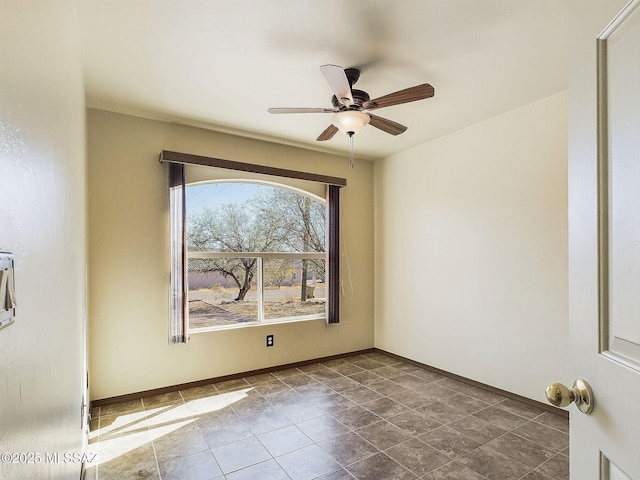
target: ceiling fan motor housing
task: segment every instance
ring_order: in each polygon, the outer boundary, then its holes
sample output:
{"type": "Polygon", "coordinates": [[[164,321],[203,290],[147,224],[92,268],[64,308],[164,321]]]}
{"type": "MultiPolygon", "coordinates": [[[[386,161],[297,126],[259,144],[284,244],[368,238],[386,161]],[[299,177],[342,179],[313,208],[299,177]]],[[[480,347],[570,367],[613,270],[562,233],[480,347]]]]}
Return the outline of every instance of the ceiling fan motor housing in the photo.
{"type": "Polygon", "coordinates": [[[369,101],[370,97],[368,93],[364,91],[356,89],[352,89],[353,104],[350,106],[345,106],[340,103],[335,95],[332,98],[332,103],[334,108],[338,108],[342,110],[349,109],[355,109],[352,107],[357,107],[358,110],[364,103],[369,101]]]}

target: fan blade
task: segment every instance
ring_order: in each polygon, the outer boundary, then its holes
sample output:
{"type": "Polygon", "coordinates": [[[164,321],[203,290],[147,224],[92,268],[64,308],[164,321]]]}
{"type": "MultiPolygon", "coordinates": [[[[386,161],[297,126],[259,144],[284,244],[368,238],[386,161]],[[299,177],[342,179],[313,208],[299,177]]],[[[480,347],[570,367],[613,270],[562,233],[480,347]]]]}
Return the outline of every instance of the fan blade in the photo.
{"type": "Polygon", "coordinates": [[[407,127],[391,120],[374,115],[370,113],[366,113],[370,116],[370,120],[369,124],[385,132],[395,136],[400,134],[407,130],[407,127]]]}
{"type": "Polygon", "coordinates": [[[337,127],[335,125],[331,124],[318,136],[316,140],[319,141],[325,141],[330,139],[339,131],[337,127]]]}
{"type": "Polygon", "coordinates": [[[428,83],[423,84],[408,88],[377,98],[365,103],[363,106],[369,110],[391,106],[415,101],[433,97],[435,92],[434,88],[428,83]]]}
{"type": "Polygon", "coordinates": [[[329,64],[321,66],[320,68],[322,72],[334,93],[340,104],[347,106],[353,105],[353,99],[351,91],[351,87],[343,68],[339,66],[329,64]]]}
{"type": "Polygon", "coordinates": [[[274,114],[281,114],[302,113],[336,113],[337,110],[329,108],[269,108],[267,112],[274,114]]]}

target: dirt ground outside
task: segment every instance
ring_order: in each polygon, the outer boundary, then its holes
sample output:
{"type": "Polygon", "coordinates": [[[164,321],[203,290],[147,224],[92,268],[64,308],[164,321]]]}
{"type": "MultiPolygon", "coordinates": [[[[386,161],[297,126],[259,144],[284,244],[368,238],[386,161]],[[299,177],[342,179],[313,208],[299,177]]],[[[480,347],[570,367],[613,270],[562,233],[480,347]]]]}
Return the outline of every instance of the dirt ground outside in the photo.
{"type": "MultiPolygon", "coordinates": [[[[258,311],[257,292],[255,287],[250,290],[243,301],[233,301],[239,291],[235,288],[226,288],[216,287],[212,289],[193,290],[189,292],[189,320],[191,329],[256,322],[258,317],[258,311]]],[[[273,288],[266,288],[264,294],[264,318],[270,320],[313,315],[321,315],[325,313],[325,289],[323,284],[315,286],[313,296],[305,301],[300,300],[300,286],[273,288]]]]}

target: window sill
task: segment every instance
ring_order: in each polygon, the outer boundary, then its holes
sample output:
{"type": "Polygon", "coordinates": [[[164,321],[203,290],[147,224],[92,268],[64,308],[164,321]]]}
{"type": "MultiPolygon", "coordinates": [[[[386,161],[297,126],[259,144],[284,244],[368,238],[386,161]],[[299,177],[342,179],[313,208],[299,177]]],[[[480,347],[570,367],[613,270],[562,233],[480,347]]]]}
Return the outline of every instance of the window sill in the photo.
{"type": "Polygon", "coordinates": [[[267,320],[260,322],[250,322],[227,325],[208,327],[203,328],[189,329],[189,334],[196,334],[221,331],[239,329],[250,328],[283,324],[304,322],[321,320],[325,322],[327,321],[326,315],[308,315],[310,316],[298,317],[290,317],[277,319],[267,320]]]}

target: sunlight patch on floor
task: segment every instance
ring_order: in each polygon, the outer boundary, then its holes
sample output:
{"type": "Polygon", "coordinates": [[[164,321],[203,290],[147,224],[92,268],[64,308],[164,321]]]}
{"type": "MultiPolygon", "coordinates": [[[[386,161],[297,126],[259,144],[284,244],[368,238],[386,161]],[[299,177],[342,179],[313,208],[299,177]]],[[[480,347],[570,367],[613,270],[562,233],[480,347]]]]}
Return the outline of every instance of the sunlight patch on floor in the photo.
{"type": "Polygon", "coordinates": [[[186,401],[184,404],[164,406],[148,409],[144,411],[118,415],[110,422],[105,418],[100,420],[109,424],[103,426],[101,422],[100,428],[90,433],[90,443],[99,442],[98,464],[104,464],[113,460],[118,457],[170,434],[195,422],[199,416],[219,411],[248,397],[253,388],[244,389],[186,401]]]}

